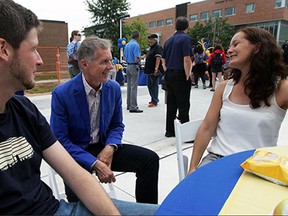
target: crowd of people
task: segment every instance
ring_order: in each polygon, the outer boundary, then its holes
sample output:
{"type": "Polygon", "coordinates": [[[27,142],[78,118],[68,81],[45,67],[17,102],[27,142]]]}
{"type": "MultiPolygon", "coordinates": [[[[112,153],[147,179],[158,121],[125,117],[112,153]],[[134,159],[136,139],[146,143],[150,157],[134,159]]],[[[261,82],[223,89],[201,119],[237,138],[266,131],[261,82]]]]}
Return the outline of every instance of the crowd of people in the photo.
{"type": "MultiPolygon", "coordinates": [[[[37,50],[38,34],[41,30],[41,23],[33,12],[11,0],[0,0],[0,10],[10,14],[0,13],[0,70],[1,76],[0,81],[2,88],[0,100],[1,163],[0,176],[2,187],[0,194],[0,213],[6,215],[140,215],[154,215],[158,208],[158,187],[159,157],[154,151],[132,144],[122,144],[123,129],[122,98],[120,86],[116,81],[109,79],[110,71],[114,68],[111,50],[112,44],[110,40],[93,36],[85,38],[81,43],[81,33],[73,30],[67,49],[69,60],[69,73],[72,79],[56,87],[52,93],[50,125],[32,102],[27,98],[14,93],[35,87],[34,73],[43,62],[37,50]],[[116,178],[113,171],[135,172],[136,176],[135,196],[137,202],[128,202],[110,198],[100,184],[115,182],[116,178]],[[40,167],[42,158],[64,179],[67,201],[55,199],[50,188],[40,180],[40,167]],[[98,180],[91,174],[95,172],[98,180]]],[[[188,174],[192,173],[198,168],[217,159],[240,151],[276,145],[280,127],[288,107],[288,94],[287,67],[283,60],[283,53],[272,34],[265,30],[255,27],[246,27],[237,31],[231,40],[229,49],[225,52],[220,44],[215,46],[208,60],[202,46],[197,46],[193,49],[191,37],[187,34],[189,23],[185,16],[176,19],[176,31],[165,43],[163,48],[158,44],[158,34],[152,34],[147,37],[150,48],[146,55],[145,68],[147,76],[147,85],[151,99],[147,107],[157,107],[158,101],[160,74],[164,74],[167,97],[166,128],[165,137],[175,137],[174,121],[177,117],[181,123],[189,122],[191,79],[193,70],[195,86],[198,89],[198,79],[201,78],[203,88],[206,89],[206,60],[211,67],[213,98],[204,120],[197,133],[188,174]],[[223,82],[222,78],[223,70],[228,55],[229,63],[224,70],[228,74],[223,82]],[[203,158],[203,152],[208,149],[208,155],[203,158]],[[219,83],[217,88],[215,82],[217,75],[219,83]]],[[[135,30],[124,51],[124,58],[128,64],[127,69],[127,109],[131,113],[142,113],[137,104],[137,89],[141,58],[140,47],[138,43],[141,34],[135,30]]]]}

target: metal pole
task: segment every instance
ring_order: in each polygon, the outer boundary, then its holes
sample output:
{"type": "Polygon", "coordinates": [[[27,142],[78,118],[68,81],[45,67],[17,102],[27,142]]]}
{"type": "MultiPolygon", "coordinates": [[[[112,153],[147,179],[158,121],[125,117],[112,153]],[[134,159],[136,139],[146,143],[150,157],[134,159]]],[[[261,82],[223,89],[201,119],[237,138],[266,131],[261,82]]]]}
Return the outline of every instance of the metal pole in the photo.
{"type": "MultiPolygon", "coordinates": [[[[119,37],[122,38],[122,18],[120,18],[119,21],[119,37]]],[[[123,53],[123,48],[120,48],[120,58],[119,56],[120,60],[119,58],[120,64],[122,63],[123,53]]]]}
{"type": "MultiPolygon", "coordinates": [[[[126,15],[119,18],[119,38],[122,38],[122,19],[124,19],[128,17],[130,17],[130,15],[126,15]]],[[[119,62],[122,63],[123,53],[123,48],[120,48],[120,56],[119,54],[120,57],[119,62]]]]}

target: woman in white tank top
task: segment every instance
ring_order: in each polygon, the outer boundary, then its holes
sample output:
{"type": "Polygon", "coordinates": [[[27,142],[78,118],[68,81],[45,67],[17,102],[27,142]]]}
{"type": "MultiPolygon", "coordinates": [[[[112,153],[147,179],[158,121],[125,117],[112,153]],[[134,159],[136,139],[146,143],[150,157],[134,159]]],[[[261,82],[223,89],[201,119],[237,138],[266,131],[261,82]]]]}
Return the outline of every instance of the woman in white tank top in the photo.
{"type": "Polygon", "coordinates": [[[209,153],[202,161],[200,166],[224,156],[243,151],[263,147],[272,146],[276,146],[278,138],[279,129],[284,118],[288,107],[288,82],[286,79],[288,73],[282,58],[281,48],[277,44],[272,34],[266,30],[255,27],[246,27],[238,31],[232,38],[228,52],[230,59],[230,80],[220,83],[215,92],[204,120],[198,131],[195,141],[190,166],[188,173],[189,174],[197,168],[204,152],[213,136],[211,143],[207,149],[209,153]]]}

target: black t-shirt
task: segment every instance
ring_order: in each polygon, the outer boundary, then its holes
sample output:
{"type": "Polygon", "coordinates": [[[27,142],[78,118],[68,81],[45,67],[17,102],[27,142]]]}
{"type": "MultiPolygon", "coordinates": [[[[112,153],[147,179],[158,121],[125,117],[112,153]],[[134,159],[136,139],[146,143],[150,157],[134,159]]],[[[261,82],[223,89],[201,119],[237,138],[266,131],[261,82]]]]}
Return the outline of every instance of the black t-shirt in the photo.
{"type": "Polygon", "coordinates": [[[55,199],[50,188],[40,179],[40,168],[42,157],[42,151],[46,149],[56,142],[56,138],[52,133],[48,124],[45,118],[34,105],[25,96],[15,96],[7,102],[7,112],[0,115],[0,190],[0,214],[13,215],[50,215],[55,213],[59,206],[59,201],[55,199]]]}
{"type": "MultiPolygon", "coordinates": [[[[162,57],[162,51],[163,51],[162,47],[158,44],[156,43],[154,46],[150,47],[150,48],[147,54],[145,64],[145,73],[149,74],[154,73],[155,69],[156,57],[162,57]]],[[[162,65],[160,60],[159,70],[162,71],[162,65]]]]}

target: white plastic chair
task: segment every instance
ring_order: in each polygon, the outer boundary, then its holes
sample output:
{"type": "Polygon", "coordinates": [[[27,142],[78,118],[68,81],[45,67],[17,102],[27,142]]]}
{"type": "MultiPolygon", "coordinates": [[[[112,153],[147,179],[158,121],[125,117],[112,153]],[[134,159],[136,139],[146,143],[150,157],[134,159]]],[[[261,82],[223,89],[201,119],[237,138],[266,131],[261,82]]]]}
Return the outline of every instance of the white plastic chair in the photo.
{"type": "Polygon", "coordinates": [[[183,149],[182,145],[186,142],[190,141],[194,141],[195,138],[198,130],[203,121],[203,119],[194,120],[192,121],[181,124],[179,120],[175,118],[174,123],[176,142],[177,158],[178,164],[179,182],[185,178],[187,174],[188,166],[188,157],[185,155],[183,155],[183,149]]]}
{"type": "Polygon", "coordinates": [[[108,193],[109,197],[112,198],[117,198],[116,195],[113,183],[108,183],[109,189],[110,191],[108,193]]]}

